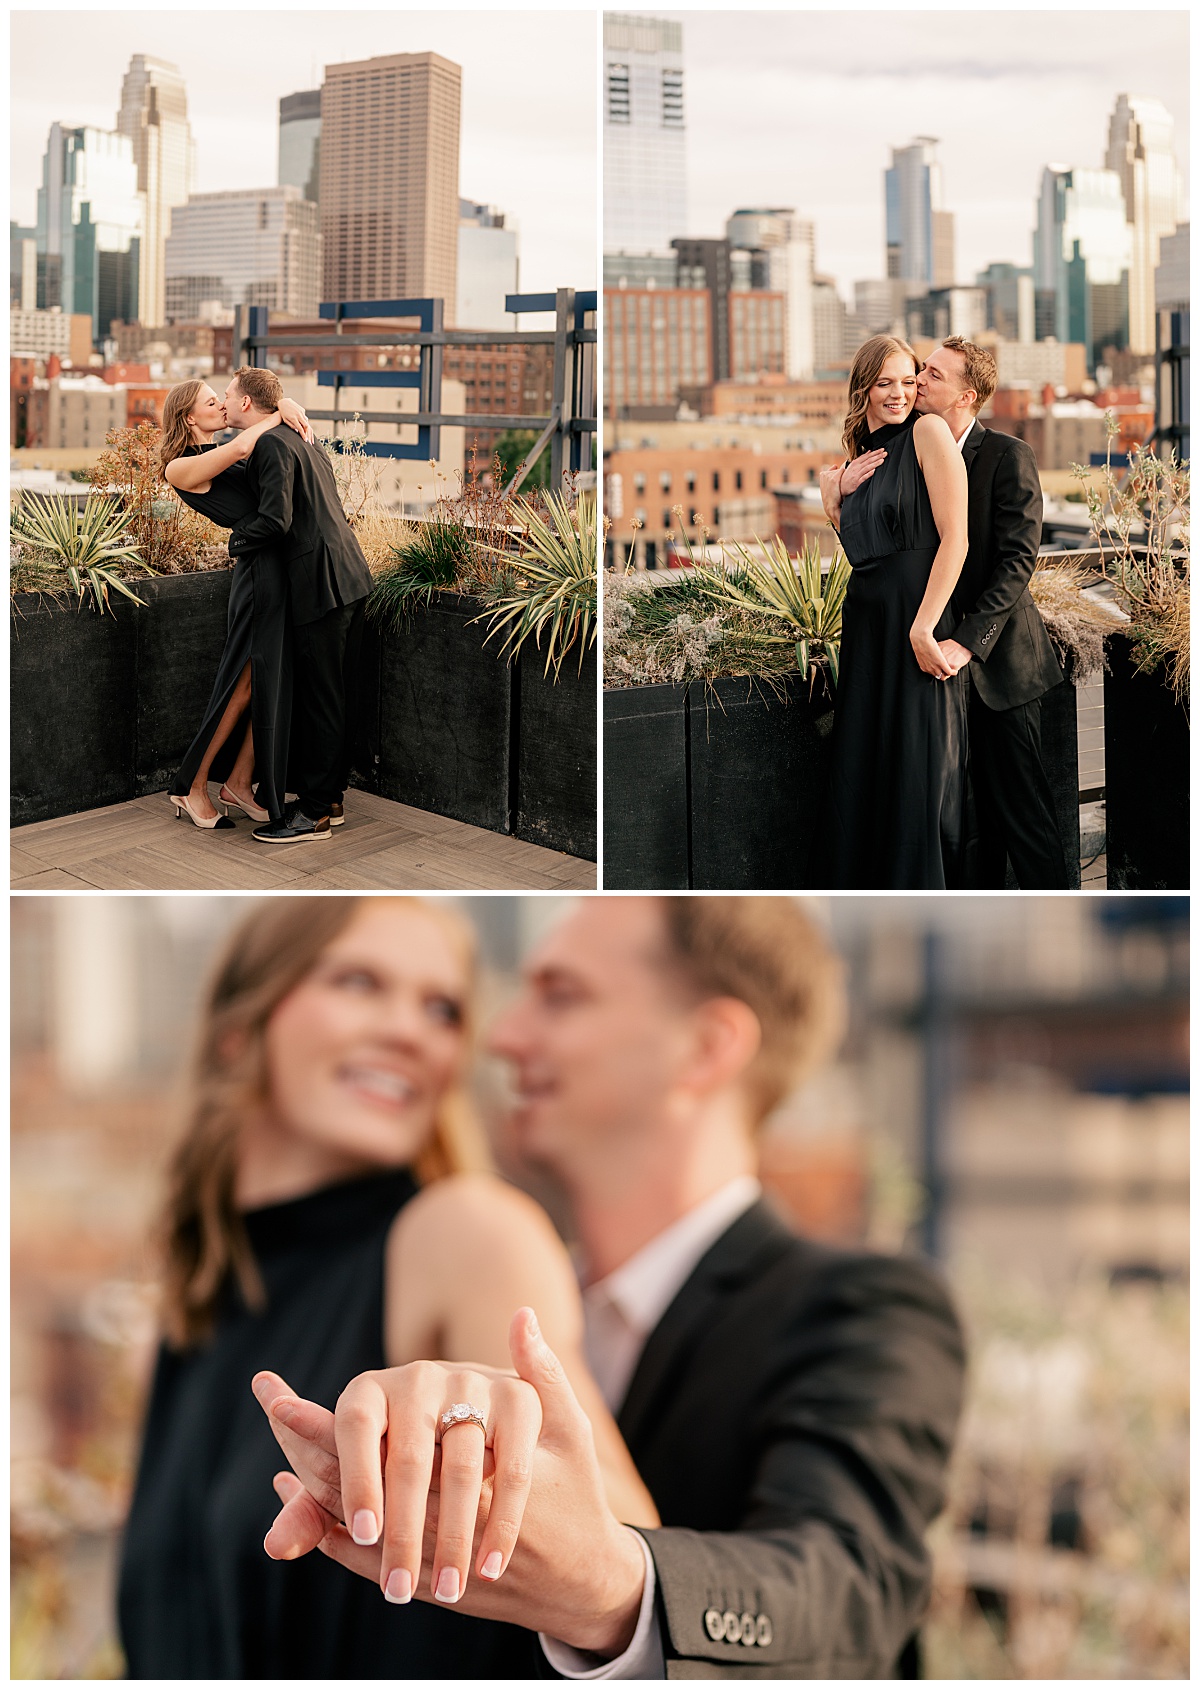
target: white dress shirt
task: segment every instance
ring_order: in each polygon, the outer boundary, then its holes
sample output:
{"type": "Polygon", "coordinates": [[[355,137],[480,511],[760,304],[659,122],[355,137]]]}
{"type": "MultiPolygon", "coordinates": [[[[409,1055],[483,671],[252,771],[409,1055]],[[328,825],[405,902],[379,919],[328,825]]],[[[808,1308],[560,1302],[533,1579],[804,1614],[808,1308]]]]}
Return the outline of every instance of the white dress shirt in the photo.
{"type": "MultiPolygon", "coordinates": [[[[659,1234],[621,1266],[583,1291],[586,1358],[607,1404],[615,1414],[625,1396],[646,1341],[707,1250],[761,1197],[761,1184],[752,1175],[736,1178],[659,1234]]],[[[623,1654],[608,1662],[540,1634],[542,1648],[551,1666],[564,1677],[578,1679],[644,1679],[665,1677],[665,1661],[654,1601],[656,1582],[654,1563],[644,1539],[639,1538],[647,1567],[643,1596],[633,1640],[623,1654]]]]}
{"type": "Polygon", "coordinates": [[[956,444],[961,454],[965,447],[965,442],[974,426],[977,419],[973,414],[961,434],[956,437],[956,444]]]}

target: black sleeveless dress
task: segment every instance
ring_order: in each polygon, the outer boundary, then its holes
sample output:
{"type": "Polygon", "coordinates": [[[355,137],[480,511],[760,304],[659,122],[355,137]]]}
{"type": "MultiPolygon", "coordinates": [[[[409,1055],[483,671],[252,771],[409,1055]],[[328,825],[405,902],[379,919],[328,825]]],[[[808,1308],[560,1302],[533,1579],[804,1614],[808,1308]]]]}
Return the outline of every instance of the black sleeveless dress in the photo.
{"type": "MultiPolygon", "coordinates": [[[[888,425],[870,434],[864,450],[887,447],[887,459],[863,486],[845,498],[841,512],[841,543],[852,569],[843,612],[841,655],[833,724],[831,784],[825,831],[825,885],[841,889],[941,889],[962,885],[966,821],[968,680],[965,671],[944,682],[922,672],[909,643],[910,630],[925,591],[940,540],[913,440],[914,414],[901,424],[888,425]]],[[[957,623],[948,605],[935,629],[937,639],[950,638],[957,623]]]]}
{"type": "Polygon", "coordinates": [[[131,1678],[500,1678],[537,1676],[540,1654],[534,1634],[425,1603],[388,1605],[377,1587],[315,1552],[294,1562],[272,1562],[261,1545],[279,1506],[270,1479],[287,1465],[249,1386],[254,1373],[265,1368],[278,1372],[299,1393],[332,1409],[342,1388],[358,1373],[386,1365],[383,1344],[384,1255],[394,1217],[418,1188],[408,1171],[401,1171],[340,1184],[303,1198],[248,1213],[246,1229],[266,1286],[268,1307],[255,1315],[231,1291],[210,1344],[185,1353],[161,1348],[153,1382],[136,1485],[124,1538],[118,1599],[121,1638],[131,1678]]]}
{"type": "MultiPolygon", "coordinates": [[[[210,771],[213,779],[224,780],[232,768],[250,722],[253,726],[257,802],[276,819],[284,812],[292,704],[292,634],[287,569],[282,557],[269,548],[235,560],[228,609],[226,641],[202,724],[168,790],[175,794],[187,793],[247,662],[251,664],[251,703],[215,758],[210,771]]],[[[220,527],[231,528],[258,508],[245,480],[245,465],[240,463],[218,474],[205,494],[175,489],[182,501],[220,527]]],[[[188,457],[213,448],[192,446],[183,454],[188,457]]]]}

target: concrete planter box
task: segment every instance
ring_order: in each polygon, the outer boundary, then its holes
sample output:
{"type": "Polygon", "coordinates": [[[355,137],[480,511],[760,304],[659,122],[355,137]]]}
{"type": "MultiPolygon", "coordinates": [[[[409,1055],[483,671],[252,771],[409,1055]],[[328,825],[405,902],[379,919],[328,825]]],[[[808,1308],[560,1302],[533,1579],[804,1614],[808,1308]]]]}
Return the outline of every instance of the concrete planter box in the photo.
{"type": "MultiPolygon", "coordinates": [[[[511,666],[484,642],[477,603],[446,594],[396,632],[367,626],[360,677],[361,701],[355,784],[402,802],[582,856],[595,856],[595,662],[590,652],[580,674],[569,656],[557,685],[542,681],[537,652],[511,666]]],[[[145,581],[136,587],[146,607],[118,600],[115,618],[35,595],[20,595],[14,602],[11,654],[11,821],[15,825],[83,811],[165,789],[202,719],[224,639],[231,573],[223,570],[145,581]]]]}
{"type": "Polygon", "coordinates": [[[1105,768],[1108,880],[1109,889],[1161,889],[1187,892],[1190,883],[1189,780],[1190,737],[1187,716],[1160,676],[1134,673],[1128,639],[1122,634],[1113,634],[1108,640],[1109,671],[1104,674],[1105,768]]]}
{"type": "MultiPolygon", "coordinates": [[[[605,888],[612,889],[790,890],[820,887],[811,862],[827,788],[832,706],[823,686],[814,691],[796,674],[786,678],[786,702],[743,679],[719,681],[712,691],[699,684],[611,689],[604,693],[605,888]]],[[[1042,716],[1043,748],[1072,885],[1080,885],[1076,696],[1073,683],[1065,682],[1045,697],[1042,716]]]]}
{"type": "Polygon", "coordinates": [[[809,862],[825,795],[832,714],[827,694],[796,675],[784,678],[784,698],[744,678],[721,680],[711,690],[699,684],[615,689],[605,692],[605,888],[622,889],[786,890],[810,884],[809,862]]]}

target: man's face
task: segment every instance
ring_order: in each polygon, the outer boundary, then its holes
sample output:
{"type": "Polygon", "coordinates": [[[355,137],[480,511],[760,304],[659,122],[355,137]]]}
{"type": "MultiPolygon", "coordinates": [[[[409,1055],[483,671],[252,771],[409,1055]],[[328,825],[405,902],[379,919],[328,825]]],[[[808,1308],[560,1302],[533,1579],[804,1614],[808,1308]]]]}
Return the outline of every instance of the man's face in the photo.
{"type": "Polygon", "coordinates": [[[235,377],[227,386],[224,397],[226,426],[239,432],[249,426],[252,419],[250,414],[252,408],[250,399],[240,389],[235,377]]]}
{"type": "Polygon", "coordinates": [[[689,1050],[694,1026],[688,1006],[655,960],[664,947],[663,917],[655,899],[621,897],[586,901],[539,944],[526,962],[521,995],[498,1017],[489,1034],[489,1049],[510,1061],[515,1102],[511,1123],[514,1149],[525,1158],[565,1175],[600,1150],[617,1150],[623,1140],[650,1132],[664,1119],[673,1085],[689,1050]]]}
{"type": "Polygon", "coordinates": [[[917,379],[917,395],[916,408],[919,413],[946,417],[948,423],[964,423],[971,414],[972,401],[964,398],[968,391],[965,361],[961,353],[946,347],[940,347],[931,353],[917,379]]]}

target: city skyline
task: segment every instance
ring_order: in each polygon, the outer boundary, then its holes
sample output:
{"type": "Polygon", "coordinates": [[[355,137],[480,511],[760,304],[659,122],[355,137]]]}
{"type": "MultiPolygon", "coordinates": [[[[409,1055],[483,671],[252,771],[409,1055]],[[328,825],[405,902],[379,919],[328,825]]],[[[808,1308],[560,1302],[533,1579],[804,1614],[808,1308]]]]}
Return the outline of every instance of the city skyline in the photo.
{"type": "Polygon", "coordinates": [[[198,154],[194,192],[264,188],[277,182],[279,98],[321,84],[325,65],[406,52],[435,51],[463,66],[461,193],[476,201],[497,204],[519,231],[522,291],[547,291],[563,284],[583,288],[597,285],[595,74],[580,75],[580,65],[595,67],[595,14],[580,13],[313,13],[284,14],[253,12],[237,14],[237,55],[218,36],[213,13],[13,13],[10,216],[32,225],[46,137],[52,121],[115,130],[122,82],[131,54],[141,52],[178,64],[188,91],[189,116],[198,154]],[[231,111],[230,82],[246,90],[231,111]],[[527,20],[536,42],[514,25],[514,18],[527,20]],[[197,40],[197,22],[211,38],[197,40]]]}
{"type": "Polygon", "coordinates": [[[1103,32],[1080,30],[1081,13],[1036,13],[1037,38],[1026,53],[1010,11],[961,16],[953,13],[685,12],[657,9],[646,14],[682,21],[690,236],[719,236],[730,213],[744,205],[784,205],[816,223],[816,270],[833,276],[850,303],[853,281],[883,276],[885,256],[884,174],[894,147],[905,147],[918,135],[937,135],[943,175],[943,205],[955,218],[958,283],[969,284],[991,261],[1030,265],[1041,169],[1050,163],[1097,169],[1104,165],[1109,118],[1121,92],[1160,98],[1172,114],[1187,217],[1189,136],[1187,14],[1180,12],[1086,14],[1104,18],[1103,32]]]}

